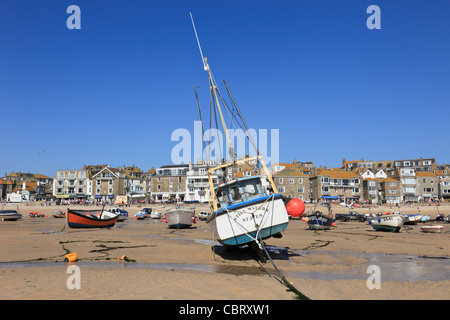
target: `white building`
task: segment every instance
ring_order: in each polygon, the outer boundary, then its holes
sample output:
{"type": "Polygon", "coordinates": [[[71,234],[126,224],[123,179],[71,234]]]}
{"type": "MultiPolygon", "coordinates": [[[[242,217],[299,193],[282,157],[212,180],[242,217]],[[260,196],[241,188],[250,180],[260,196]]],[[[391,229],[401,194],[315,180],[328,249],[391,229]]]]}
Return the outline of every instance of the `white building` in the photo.
{"type": "MultiPolygon", "coordinates": [[[[205,163],[199,164],[190,164],[188,170],[186,174],[186,189],[185,202],[208,202],[208,198],[209,194],[207,194],[209,189],[208,168],[212,168],[205,163]]],[[[214,186],[217,186],[219,182],[219,175],[212,175],[214,186]]]]}

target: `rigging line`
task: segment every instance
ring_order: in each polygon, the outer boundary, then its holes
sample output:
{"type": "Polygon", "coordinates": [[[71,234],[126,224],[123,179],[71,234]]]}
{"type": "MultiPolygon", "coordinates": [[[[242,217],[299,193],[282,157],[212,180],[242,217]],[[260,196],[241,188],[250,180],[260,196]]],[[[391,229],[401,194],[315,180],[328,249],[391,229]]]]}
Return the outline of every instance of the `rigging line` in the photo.
{"type": "MultiPolygon", "coordinates": [[[[213,105],[214,117],[216,128],[216,132],[219,132],[219,126],[217,121],[216,104],[215,100],[213,99],[212,98],[213,105]]],[[[219,145],[219,147],[220,157],[223,158],[222,148],[220,139],[216,136],[217,141],[219,145]]],[[[210,145],[212,144],[210,138],[210,145]]],[[[217,155],[215,153],[215,155],[217,159],[217,155]]],[[[213,86],[212,89],[213,90],[214,90],[213,86]]],[[[211,139],[211,136],[210,137],[211,139]]],[[[216,150],[215,151],[216,153],[216,150]]]]}
{"type": "Polygon", "coordinates": [[[203,138],[204,134],[203,123],[199,103],[197,91],[197,87],[195,85],[194,87],[195,93],[197,104],[198,111],[199,117],[201,124],[201,130],[202,136],[201,136],[203,148],[203,151],[205,148],[205,143],[203,138]]]}
{"type": "Polygon", "coordinates": [[[208,69],[207,68],[205,63],[204,58],[201,47],[197,33],[194,22],[193,17],[191,12],[190,11],[190,16],[194,31],[198,45],[202,60],[202,62],[204,66],[204,70],[208,69]]]}
{"type": "MultiPolygon", "coordinates": [[[[244,119],[233,97],[224,79],[223,82],[232,101],[234,106],[236,109],[248,133],[248,128],[244,119]]],[[[258,155],[260,154],[256,144],[250,136],[250,140],[258,155]]]]}
{"type": "MultiPolygon", "coordinates": [[[[239,126],[244,132],[244,133],[247,137],[247,134],[242,127],[242,126],[239,122],[239,120],[235,117],[233,113],[225,101],[219,90],[217,90],[217,94],[218,93],[221,100],[224,105],[228,115],[230,116],[232,126],[236,129],[233,119],[234,118],[239,126]]],[[[243,145],[244,151],[245,153],[245,142],[243,142],[239,135],[237,136],[242,145],[243,145]]],[[[236,151],[235,153],[233,148],[233,150],[234,156],[238,157],[237,156],[236,151]]]]}

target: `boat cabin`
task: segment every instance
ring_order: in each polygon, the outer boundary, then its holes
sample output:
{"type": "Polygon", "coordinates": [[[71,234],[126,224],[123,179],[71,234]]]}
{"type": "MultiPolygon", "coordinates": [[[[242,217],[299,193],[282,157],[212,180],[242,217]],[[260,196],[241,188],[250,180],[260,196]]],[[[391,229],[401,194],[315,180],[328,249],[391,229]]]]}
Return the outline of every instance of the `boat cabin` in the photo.
{"type": "Polygon", "coordinates": [[[266,188],[262,184],[260,176],[252,176],[250,177],[245,177],[230,181],[222,184],[215,188],[216,196],[219,208],[227,208],[247,202],[259,199],[263,197],[267,196],[266,188]]]}

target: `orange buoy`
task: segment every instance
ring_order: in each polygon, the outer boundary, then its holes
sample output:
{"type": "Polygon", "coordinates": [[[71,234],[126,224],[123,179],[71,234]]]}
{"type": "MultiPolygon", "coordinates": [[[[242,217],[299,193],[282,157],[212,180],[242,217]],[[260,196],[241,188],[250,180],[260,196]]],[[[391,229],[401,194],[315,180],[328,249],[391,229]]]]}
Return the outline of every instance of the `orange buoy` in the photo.
{"type": "Polygon", "coordinates": [[[70,253],[65,255],[65,260],[63,261],[68,262],[74,262],[78,260],[77,257],[77,253],[70,253]]]}
{"type": "Polygon", "coordinates": [[[300,199],[296,198],[291,198],[291,199],[286,205],[286,209],[288,214],[293,217],[299,217],[303,214],[305,210],[305,206],[304,202],[300,199]]]}

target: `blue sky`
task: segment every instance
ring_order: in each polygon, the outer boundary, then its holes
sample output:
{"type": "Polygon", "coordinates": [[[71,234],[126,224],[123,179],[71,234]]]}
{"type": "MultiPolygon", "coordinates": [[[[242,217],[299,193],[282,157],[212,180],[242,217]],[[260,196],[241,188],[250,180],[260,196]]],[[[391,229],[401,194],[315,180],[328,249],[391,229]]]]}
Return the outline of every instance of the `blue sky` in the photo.
{"type": "Polygon", "coordinates": [[[226,80],[249,126],[256,129],[280,129],[280,161],[313,161],[316,165],[339,166],[344,157],[349,160],[380,160],[434,157],[440,163],[450,163],[448,129],[450,90],[450,1],[317,0],[313,1],[239,0],[120,1],[46,0],[39,1],[1,0],[0,5],[0,142],[0,176],[9,171],[35,172],[53,176],[57,170],[79,169],[86,164],[135,165],[144,170],[171,163],[171,150],[178,143],[171,141],[171,133],[178,128],[193,129],[197,114],[194,86],[199,86],[200,103],[205,110],[210,106],[208,85],[188,13],[193,14],[203,50],[218,81],[226,80]],[[73,3],[81,8],[81,30],[68,30],[66,8],[73,3]],[[366,8],[373,3],[381,8],[381,30],[368,30],[366,8]]]}

